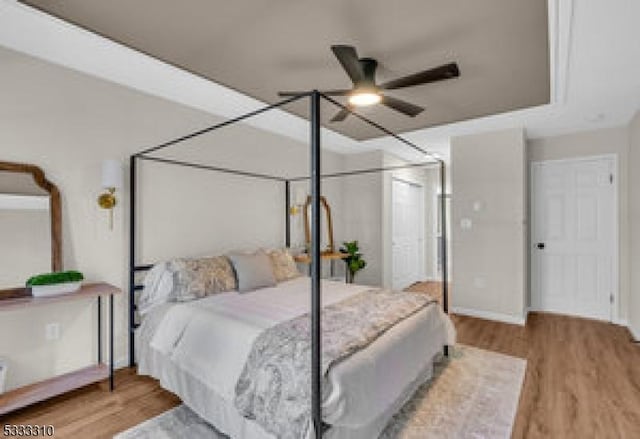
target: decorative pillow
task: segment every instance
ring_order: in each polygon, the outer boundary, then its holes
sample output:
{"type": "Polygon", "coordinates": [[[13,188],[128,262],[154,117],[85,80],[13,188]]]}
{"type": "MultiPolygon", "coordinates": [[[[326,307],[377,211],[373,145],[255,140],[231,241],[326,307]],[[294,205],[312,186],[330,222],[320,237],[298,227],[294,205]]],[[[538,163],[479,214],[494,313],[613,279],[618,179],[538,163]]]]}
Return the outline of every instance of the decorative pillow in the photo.
{"type": "Polygon", "coordinates": [[[168,263],[168,268],[173,274],[174,283],[173,285],[174,299],[178,301],[184,301],[199,298],[218,293],[232,290],[236,288],[236,281],[232,267],[228,259],[223,256],[189,259],[177,259],[173,260],[168,263]]]}
{"type": "Polygon", "coordinates": [[[232,264],[236,274],[237,279],[238,291],[242,293],[266,287],[271,287],[277,284],[270,258],[263,250],[259,250],[253,254],[247,253],[232,252],[227,255],[232,264]]]}
{"type": "Polygon", "coordinates": [[[140,297],[138,307],[140,314],[145,314],[157,305],[172,301],[187,301],[218,293],[236,289],[236,281],[233,269],[228,259],[223,256],[192,259],[182,258],[156,264],[147,274],[144,281],[144,289],[140,297]]]}
{"type": "Polygon", "coordinates": [[[143,282],[144,288],[140,296],[138,306],[138,311],[142,316],[156,306],[170,301],[173,290],[173,274],[167,268],[167,262],[163,262],[155,265],[147,273],[143,282]]]}
{"type": "Polygon", "coordinates": [[[273,272],[277,282],[281,282],[295,278],[300,276],[297,266],[292,256],[286,248],[272,250],[268,253],[273,267],[273,272]]]}

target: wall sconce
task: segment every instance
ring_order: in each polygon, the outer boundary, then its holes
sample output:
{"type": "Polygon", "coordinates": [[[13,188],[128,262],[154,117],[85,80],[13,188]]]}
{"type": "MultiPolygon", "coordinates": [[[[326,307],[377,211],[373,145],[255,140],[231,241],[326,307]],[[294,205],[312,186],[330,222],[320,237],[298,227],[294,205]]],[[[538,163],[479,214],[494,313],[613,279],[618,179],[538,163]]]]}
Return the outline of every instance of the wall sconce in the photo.
{"type": "Polygon", "coordinates": [[[121,189],[123,184],[123,170],[120,161],[111,159],[103,161],[102,166],[102,188],[107,190],[98,197],[98,204],[101,208],[109,210],[109,226],[112,231],[113,228],[113,210],[117,203],[117,199],[115,194],[117,189],[121,189]]]}
{"type": "Polygon", "coordinates": [[[295,191],[293,199],[294,203],[292,205],[289,210],[290,215],[293,216],[297,215],[301,212],[304,207],[306,201],[307,195],[305,190],[299,188],[295,191]]]}

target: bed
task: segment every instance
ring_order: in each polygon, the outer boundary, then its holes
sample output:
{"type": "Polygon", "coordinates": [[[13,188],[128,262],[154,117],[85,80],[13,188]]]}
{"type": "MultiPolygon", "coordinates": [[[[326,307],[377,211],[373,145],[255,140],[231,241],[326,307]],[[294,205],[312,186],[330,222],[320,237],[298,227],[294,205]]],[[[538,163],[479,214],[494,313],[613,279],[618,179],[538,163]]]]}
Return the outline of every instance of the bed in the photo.
{"type": "MultiPolygon", "coordinates": [[[[184,303],[166,303],[146,314],[136,332],[138,373],[156,378],[163,387],[179,396],[187,406],[222,432],[234,438],[274,438],[255,422],[242,416],[234,406],[235,386],[254,341],[259,334],[271,326],[309,312],[309,278],[299,277],[280,283],[276,286],[242,294],[231,291],[184,303]]],[[[330,438],[376,438],[390,418],[411,395],[416,388],[431,376],[434,359],[441,355],[443,346],[455,344],[455,331],[451,322],[436,301],[416,313],[397,323],[364,349],[358,351],[329,370],[322,405],[324,421],[331,426],[323,436],[330,438]]],[[[358,293],[369,291],[372,287],[322,280],[323,306],[336,303],[358,293]]]]}
{"type": "MultiPolygon", "coordinates": [[[[138,359],[140,373],[156,377],[164,387],[180,396],[188,406],[223,432],[235,438],[256,438],[271,437],[252,418],[264,424],[265,416],[249,416],[245,406],[232,403],[231,387],[245,382],[246,365],[254,365],[256,346],[260,346],[264,335],[292,322],[299,323],[296,341],[308,348],[294,358],[299,362],[305,359],[307,369],[294,378],[305,377],[304,385],[295,380],[297,389],[304,389],[310,426],[303,435],[276,434],[281,437],[375,438],[392,415],[423,381],[431,375],[433,359],[454,344],[455,333],[448,317],[448,282],[443,282],[442,309],[434,302],[386,327],[372,339],[328,369],[323,361],[335,351],[324,346],[328,335],[324,324],[341,311],[335,311],[347,301],[354,310],[352,298],[358,298],[364,310],[361,316],[377,316],[367,312],[384,302],[378,298],[373,300],[377,305],[368,305],[364,293],[381,298],[386,295],[364,290],[368,287],[329,282],[321,280],[321,180],[373,173],[397,172],[434,166],[438,168],[439,211],[434,211],[441,226],[438,244],[442,279],[449,279],[447,263],[446,164],[441,158],[356,112],[317,90],[311,90],[146,149],[130,155],[129,276],[129,364],[133,367],[138,359]],[[310,278],[303,278],[242,294],[230,292],[202,297],[189,303],[167,303],[148,312],[140,322],[137,295],[141,289],[137,275],[153,266],[139,262],[139,185],[139,166],[148,165],[173,166],[192,169],[196,172],[207,171],[282,187],[283,193],[284,247],[291,248],[291,184],[308,182],[311,208],[310,244],[307,248],[310,278]],[[309,103],[309,171],[304,175],[292,169],[275,169],[272,174],[158,155],[191,139],[238,124],[249,123],[257,116],[278,110],[297,101],[309,103]],[[341,109],[407,150],[420,155],[404,164],[323,173],[321,163],[322,102],[341,109]],[[235,407],[242,409],[243,417],[235,407]]],[[[351,335],[358,332],[346,324],[342,328],[351,335]]],[[[366,320],[360,319],[358,324],[370,329],[366,320]]],[[[387,304],[394,310],[397,305],[390,299],[387,304]]],[[[264,154],[259,141],[257,154],[264,154]]],[[[397,303],[409,303],[404,296],[397,303]]],[[[338,333],[333,327],[328,332],[332,335],[338,333]]],[[[221,215],[229,214],[222,208],[221,215]]],[[[270,241],[261,245],[277,244],[270,241]]]]}

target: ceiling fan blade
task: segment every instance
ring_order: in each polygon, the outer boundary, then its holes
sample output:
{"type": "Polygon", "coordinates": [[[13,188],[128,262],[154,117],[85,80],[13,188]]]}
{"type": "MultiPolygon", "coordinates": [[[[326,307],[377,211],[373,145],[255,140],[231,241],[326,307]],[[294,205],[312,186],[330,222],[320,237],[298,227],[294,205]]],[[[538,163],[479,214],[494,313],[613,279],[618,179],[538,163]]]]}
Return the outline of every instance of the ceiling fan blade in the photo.
{"type": "Polygon", "coordinates": [[[380,88],[390,90],[414,86],[453,78],[457,77],[461,74],[456,63],[450,63],[438,67],[420,72],[393,80],[380,85],[380,88]]]}
{"type": "Polygon", "coordinates": [[[382,97],[381,103],[386,106],[406,115],[412,117],[414,117],[423,111],[424,111],[424,108],[402,100],[386,95],[382,97]]]}
{"type": "Polygon", "coordinates": [[[328,96],[345,96],[350,94],[354,91],[350,89],[348,90],[321,90],[320,93],[321,93],[328,96]]]}
{"type": "Polygon", "coordinates": [[[356,50],[353,46],[343,45],[334,45],[330,48],[354,84],[356,84],[365,78],[356,50]]]}
{"type": "MultiPolygon", "coordinates": [[[[341,90],[331,90],[319,91],[323,94],[329,96],[345,96],[351,93],[353,90],[347,90],[343,89],[341,90]]],[[[310,92],[296,91],[280,91],[277,96],[284,97],[297,96],[309,93],[310,92]]]]}
{"type": "Polygon", "coordinates": [[[348,115],[349,117],[350,112],[347,108],[343,108],[329,121],[332,122],[339,122],[345,120],[348,115]]]}
{"type": "Polygon", "coordinates": [[[287,97],[303,95],[309,92],[297,91],[280,91],[279,93],[278,91],[278,96],[283,97],[287,97]]]}

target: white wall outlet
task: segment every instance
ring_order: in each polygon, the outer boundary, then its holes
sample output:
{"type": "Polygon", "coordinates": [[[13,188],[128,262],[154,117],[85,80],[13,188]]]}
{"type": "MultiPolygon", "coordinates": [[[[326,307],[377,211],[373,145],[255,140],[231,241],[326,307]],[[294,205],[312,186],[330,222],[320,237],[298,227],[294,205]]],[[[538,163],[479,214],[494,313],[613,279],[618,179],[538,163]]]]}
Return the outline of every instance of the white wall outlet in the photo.
{"type": "Polygon", "coordinates": [[[468,218],[464,218],[460,220],[460,226],[463,230],[467,230],[472,228],[472,220],[468,218]]]}
{"type": "Polygon", "coordinates": [[[4,393],[6,385],[5,386],[8,367],[8,359],[1,357],[0,358],[0,394],[4,393]]]}
{"type": "Polygon", "coordinates": [[[53,340],[58,340],[60,337],[60,324],[56,322],[57,323],[50,323],[45,326],[45,339],[50,341],[53,340]]]}
{"type": "Polygon", "coordinates": [[[475,201],[473,204],[473,210],[476,212],[480,212],[483,208],[483,203],[480,201],[475,201]]]}

